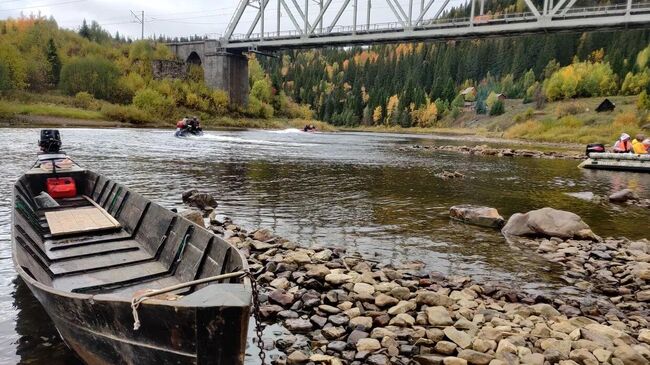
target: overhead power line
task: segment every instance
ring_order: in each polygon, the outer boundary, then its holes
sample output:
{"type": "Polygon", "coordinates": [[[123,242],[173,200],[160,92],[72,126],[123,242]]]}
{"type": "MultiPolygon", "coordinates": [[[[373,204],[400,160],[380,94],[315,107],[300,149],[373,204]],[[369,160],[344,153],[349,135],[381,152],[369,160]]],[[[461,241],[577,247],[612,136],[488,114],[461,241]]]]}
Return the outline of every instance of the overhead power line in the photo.
{"type": "Polygon", "coordinates": [[[49,7],[58,6],[76,3],[85,2],[89,0],[73,0],[71,1],[60,2],[52,3],[48,3],[37,5],[23,7],[7,9],[0,9],[0,12],[18,11],[23,10],[34,9],[44,7],[49,7]]]}

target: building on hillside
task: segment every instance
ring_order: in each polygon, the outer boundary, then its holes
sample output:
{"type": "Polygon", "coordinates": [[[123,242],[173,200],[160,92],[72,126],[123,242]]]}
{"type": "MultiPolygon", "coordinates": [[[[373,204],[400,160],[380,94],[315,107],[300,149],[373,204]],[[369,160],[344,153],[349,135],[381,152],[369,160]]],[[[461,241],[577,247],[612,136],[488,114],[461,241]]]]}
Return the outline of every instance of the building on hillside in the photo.
{"type": "Polygon", "coordinates": [[[500,93],[496,95],[498,100],[505,101],[507,98],[505,94],[501,93],[500,93]]]}
{"type": "Polygon", "coordinates": [[[463,111],[469,112],[470,111],[475,111],[476,107],[476,102],[472,101],[465,101],[463,107],[463,111]]]}
{"type": "Polygon", "coordinates": [[[601,102],[595,110],[599,113],[602,112],[610,112],[614,110],[616,106],[613,102],[606,98],[601,102]]]}
{"type": "Polygon", "coordinates": [[[469,99],[473,100],[475,99],[477,95],[477,91],[475,87],[472,86],[465,89],[460,93],[464,98],[466,101],[468,98],[468,96],[470,96],[469,99]]]}

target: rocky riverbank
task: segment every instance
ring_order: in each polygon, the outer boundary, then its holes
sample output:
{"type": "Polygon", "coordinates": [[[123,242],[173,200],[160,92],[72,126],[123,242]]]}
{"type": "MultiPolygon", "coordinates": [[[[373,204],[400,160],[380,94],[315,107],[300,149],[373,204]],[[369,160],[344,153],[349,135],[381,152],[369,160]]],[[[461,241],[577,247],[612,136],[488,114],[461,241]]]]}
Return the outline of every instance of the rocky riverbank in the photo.
{"type": "MultiPolygon", "coordinates": [[[[626,365],[650,363],[650,338],[648,304],[650,300],[650,242],[608,238],[603,240],[593,234],[589,240],[561,239],[522,239],[511,244],[532,247],[549,260],[566,267],[565,280],[584,294],[579,296],[545,295],[522,292],[508,283],[479,283],[463,276],[446,277],[417,262],[389,265],[364,258],[343,248],[303,248],[264,229],[249,232],[212,212],[207,220],[210,228],[243,252],[259,281],[262,322],[281,327],[283,333],[261,346],[273,350],[272,364],[344,364],[353,365],[413,364],[476,365],[529,364],[595,365],[600,364],[626,365]]],[[[579,220],[575,220],[572,229],[585,235],[579,220]]],[[[526,217],[530,223],[537,217],[531,214],[526,217]]]]}
{"type": "Polygon", "coordinates": [[[501,148],[493,148],[486,145],[470,146],[445,145],[439,146],[428,145],[422,146],[417,144],[407,147],[400,147],[399,151],[414,151],[412,150],[454,152],[470,155],[506,157],[522,157],[548,159],[572,159],[579,160],[587,158],[583,153],[572,152],[568,151],[563,152],[557,151],[540,151],[523,149],[501,148]]]}

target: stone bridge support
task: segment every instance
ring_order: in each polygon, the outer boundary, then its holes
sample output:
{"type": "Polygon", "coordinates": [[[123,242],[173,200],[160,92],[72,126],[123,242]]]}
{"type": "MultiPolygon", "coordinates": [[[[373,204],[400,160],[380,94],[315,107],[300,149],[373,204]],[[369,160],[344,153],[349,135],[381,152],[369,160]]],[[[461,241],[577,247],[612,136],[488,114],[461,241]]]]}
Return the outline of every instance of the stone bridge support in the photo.
{"type": "Polygon", "coordinates": [[[229,95],[231,104],[235,105],[244,106],[247,104],[249,91],[248,70],[248,59],[242,54],[229,53],[221,49],[219,42],[216,40],[206,40],[193,42],[173,43],[168,45],[177,58],[188,65],[193,64],[201,65],[203,69],[205,81],[209,87],[226,91],[229,95]]]}

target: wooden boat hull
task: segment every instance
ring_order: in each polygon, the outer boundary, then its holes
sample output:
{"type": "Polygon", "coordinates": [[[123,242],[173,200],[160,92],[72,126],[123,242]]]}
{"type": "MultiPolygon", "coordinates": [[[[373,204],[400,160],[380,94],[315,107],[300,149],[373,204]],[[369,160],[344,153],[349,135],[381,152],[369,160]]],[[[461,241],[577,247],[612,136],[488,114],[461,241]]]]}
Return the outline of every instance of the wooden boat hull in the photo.
{"type": "Polygon", "coordinates": [[[589,158],[581,163],[579,167],[587,169],[594,169],[620,171],[639,172],[650,172],[650,155],[641,155],[612,153],[590,153],[589,158]]]}
{"type": "Polygon", "coordinates": [[[250,281],[246,278],[230,279],[226,282],[204,284],[177,291],[166,297],[154,297],[143,302],[137,309],[142,328],[135,330],[131,300],[146,288],[154,289],[223,273],[246,270],[246,261],[237,250],[218,237],[111,181],[91,172],[81,171],[72,175],[82,184],[81,188],[125,226],[118,232],[89,234],[59,238],[40,233],[36,223],[29,219],[28,194],[46,176],[22,177],[14,187],[14,211],[12,215],[13,257],[16,270],[51,318],[64,341],[86,364],[154,364],[158,365],[177,364],[217,365],[243,364],[252,297],[250,281]],[[144,226],[159,223],[159,227],[144,226]],[[155,232],[167,232],[160,237],[155,232]],[[160,272],[151,268],[160,266],[160,272]]]}

